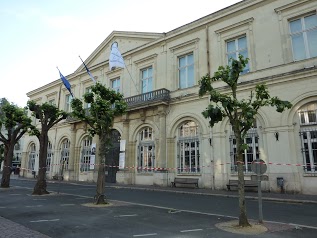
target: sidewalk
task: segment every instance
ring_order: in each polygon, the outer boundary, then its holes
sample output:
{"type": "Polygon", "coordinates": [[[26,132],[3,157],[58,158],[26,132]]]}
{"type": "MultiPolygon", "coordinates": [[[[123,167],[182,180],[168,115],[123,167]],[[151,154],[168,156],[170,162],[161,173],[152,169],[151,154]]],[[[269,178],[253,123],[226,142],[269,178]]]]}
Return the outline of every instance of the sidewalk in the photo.
{"type": "MultiPolygon", "coordinates": [[[[178,193],[187,194],[193,194],[209,196],[234,197],[238,199],[238,191],[218,190],[207,189],[201,188],[171,187],[162,187],[150,185],[132,185],[112,183],[106,183],[106,187],[112,188],[144,190],[151,191],[158,191],[178,193]]],[[[291,203],[304,203],[317,204],[317,195],[292,194],[280,193],[266,192],[262,192],[262,199],[265,201],[288,202],[291,203]]],[[[88,182],[72,181],[65,181],[47,180],[48,183],[68,183],[81,185],[82,184],[91,185],[95,185],[95,183],[88,182]]],[[[251,192],[246,191],[245,195],[247,199],[258,199],[258,195],[257,191],[251,192]]],[[[11,179],[34,180],[16,176],[11,174],[11,179]]]]}

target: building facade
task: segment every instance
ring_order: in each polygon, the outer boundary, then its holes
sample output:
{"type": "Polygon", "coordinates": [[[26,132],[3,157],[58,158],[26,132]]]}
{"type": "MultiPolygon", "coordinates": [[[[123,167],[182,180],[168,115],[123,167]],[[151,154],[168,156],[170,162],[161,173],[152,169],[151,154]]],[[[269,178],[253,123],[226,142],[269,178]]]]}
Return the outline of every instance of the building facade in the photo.
{"type": "MultiPolygon", "coordinates": [[[[235,140],[227,119],[210,128],[207,121],[201,113],[209,103],[208,97],[198,97],[199,79],[207,73],[213,74],[220,65],[226,65],[230,58],[236,58],[240,53],[250,59],[245,71],[241,75],[237,93],[240,98],[247,98],[258,83],[266,83],[271,95],[291,102],[294,107],[280,114],[270,107],[262,108],[256,118],[254,128],[250,130],[245,141],[249,146],[245,153],[245,179],[252,179],[251,162],[256,159],[263,159],[268,165],[266,173],[267,181],[262,182],[263,189],[277,192],[281,189],[277,183],[277,178],[283,178],[286,192],[317,194],[317,33],[317,0],[245,0],[166,33],[112,32],[85,61],[97,81],[123,94],[128,105],[128,111],[123,117],[116,118],[113,129],[114,146],[107,156],[107,181],[128,184],[141,184],[167,186],[177,177],[192,177],[199,178],[199,187],[218,189],[225,189],[229,179],[238,179],[235,160],[235,140]],[[111,44],[117,42],[127,67],[109,70],[109,59],[111,44]],[[118,169],[120,146],[119,140],[126,141],[124,168],[118,169]]],[[[47,161],[48,178],[63,173],[64,179],[78,181],[96,181],[97,172],[93,163],[98,163],[98,155],[92,157],[90,149],[97,140],[88,136],[87,126],[79,121],[68,119],[54,127],[49,133],[49,147],[47,161]]],[[[29,98],[39,103],[48,102],[53,103],[63,110],[70,111],[71,97],[59,79],[26,94],[29,98]]],[[[36,137],[24,137],[22,162],[23,176],[31,176],[32,170],[36,170],[39,145],[36,137]]],[[[71,83],[74,96],[80,98],[94,84],[81,65],[73,74],[66,76],[71,83]]],[[[214,82],[213,86],[223,93],[231,91],[221,82],[214,82]]]]}

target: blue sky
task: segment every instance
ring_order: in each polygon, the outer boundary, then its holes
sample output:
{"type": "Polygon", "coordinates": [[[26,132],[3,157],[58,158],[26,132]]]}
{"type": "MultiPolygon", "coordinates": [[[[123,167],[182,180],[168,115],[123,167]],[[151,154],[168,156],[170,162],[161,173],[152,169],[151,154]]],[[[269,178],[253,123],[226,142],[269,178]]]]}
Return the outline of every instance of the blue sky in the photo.
{"type": "Polygon", "coordinates": [[[112,31],[167,32],[204,16],[238,2],[240,0],[196,0],[194,5],[192,1],[184,0],[162,0],[158,1],[140,0],[117,0],[113,1],[101,0],[56,0],[52,1],[46,0],[1,0],[0,5],[0,60],[1,74],[0,98],[4,97],[20,106],[26,106],[27,98],[26,93],[58,79],[59,76],[56,65],[65,76],[74,72],[81,64],[78,54],[84,61],[112,31]]]}

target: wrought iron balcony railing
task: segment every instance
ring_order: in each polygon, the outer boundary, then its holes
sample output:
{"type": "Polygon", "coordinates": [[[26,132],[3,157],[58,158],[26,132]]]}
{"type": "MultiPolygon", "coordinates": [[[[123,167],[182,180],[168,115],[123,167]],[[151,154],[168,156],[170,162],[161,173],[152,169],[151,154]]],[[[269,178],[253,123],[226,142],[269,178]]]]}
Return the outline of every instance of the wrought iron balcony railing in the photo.
{"type": "Polygon", "coordinates": [[[126,102],[128,106],[128,108],[131,108],[144,105],[148,105],[149,103],[164,102],[168,102],[170,99],[170,91],[164,88],[162,89],[161,89],[145,93],[129,97],[124,99],[126,102]]]}

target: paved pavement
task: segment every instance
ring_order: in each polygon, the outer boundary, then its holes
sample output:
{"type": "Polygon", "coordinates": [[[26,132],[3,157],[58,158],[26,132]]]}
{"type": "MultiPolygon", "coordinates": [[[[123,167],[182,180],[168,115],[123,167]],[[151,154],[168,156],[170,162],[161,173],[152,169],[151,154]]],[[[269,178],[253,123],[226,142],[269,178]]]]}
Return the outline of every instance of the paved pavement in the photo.
{"type": "MultiPolygon", "coordinates": [[[[196,188],[176,187],[177,188],[167,187],[150,186],[142,185],[134,185],[112,184],[107,183],[105,187],[112,187],[124,189],[129,189],[155,191],[160,191],[176,193],[191,194],[195,194],[207,196],[237,197],[238,197],[237,191],[216,190],[196,188]]],[[[23,238],[24,237],[44,238],[49,237],[38,232],[6,219],[0,216],[0,238],[5,237],[22,237],[18,234],[24,234],[23,238]]],[[[283,202],[298,203],[306,203],[317,204],[317,195],[290,194],[274,193],[262,192],[263,200],[267,200],[283,202]]],[[[71,182],[63,181],[47,180],[48,183],[61,183],[84,184],[88,184],[92,185],[94,183],[80,182],[71,182]]],[[[257,199],[257,192],[246,192],[246,198],[251,199],[257,199]]],[[[35,180],[33,179],[28,179],[12,175],[10,179],[27,180],[35,180]]]]}

